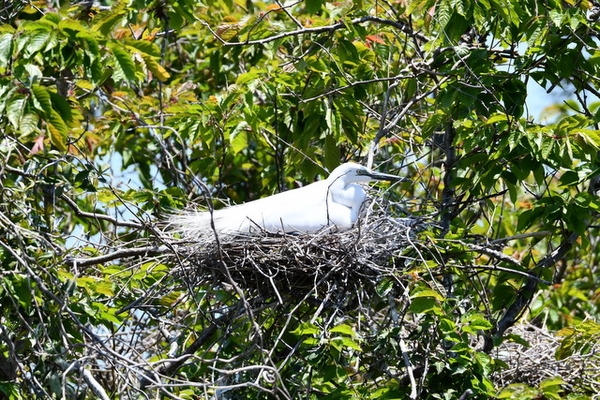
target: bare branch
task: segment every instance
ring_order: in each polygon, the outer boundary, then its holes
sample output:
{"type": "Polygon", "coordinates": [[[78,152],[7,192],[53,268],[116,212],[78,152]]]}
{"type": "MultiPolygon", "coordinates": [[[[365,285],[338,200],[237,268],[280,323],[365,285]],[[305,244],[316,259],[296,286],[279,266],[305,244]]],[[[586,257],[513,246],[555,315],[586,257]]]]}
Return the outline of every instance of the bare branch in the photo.
{"type": "MultiPolygon", "coordinates": [[[[237,42],[230,42],[223,39],[214,31],[206,21],[199,19],[197,20],[210,31],[213,36],[225,46],[242,46],[264,44],[280,39],[288,37],[311,34],[315,34],[332,32],[346,27],[346,22],[338,22],[334,24],[325,26],[301,28],[293,31],[289,31],[261,39],[241,41],[237,42]]],[[[415,33],[409,25],[402,22],[395,21],[373,16],[363,16],[363,17],[352,19],[347,23],[354,25],[369,22],[377,23],[394,27],[405,33],[417,38],[423,42],[428,42],[427,38],[419,33],[415,33]]]]}
{"type": "Polygon", "coordinates": [[[162,254],[170,250],[167,246],[148,246],[150,247],[129,248],[115,251],[111,253],[95,257],[85,258],[73,258],[68,261],[75,266],[81,266],[81,267],[100,264],[118,259],[142,256],[154,256],[162,254]]]}
{"type": "Polygon", "coordinates": [[[143,224],[131,221],[120,221],[113,217],[103,214],[82,211],[77,204],[65,194],[62,194],[60,197],[72,208],[76,215],[82,218],[87,218],[106,221],[116,226],[127,227],[138,229],[144,229],[146,226],[143,224]]]}
{"type": "Polygon", "coordinates": [[[501,238],[490,241],[490,244],[506,243],[506,242],[514,240],[518,240],[533,237],[546,237],[552,234],[551,233],[550,231],[538,231],[540,232],[535,232],[525,233],[517,235],[501,238]]]}
{"type": "MultiPolygon", "coordinates": [[[[334,94],[342,92],[347,89],[354,87],[376,83],[383,82],[387,82],[391,81],[393,82],[404,79],[410,79],[415,78],[415,74],[403,74],[405,73],[389,77],[375,78],[367,80],[355,81],[343,86],[339,87],[318,95],[308,98],[299,100],[302,103],[307,103],[321,98],[330,96],[334,94]]],[[[397,82],[394,86],[397,86],[397,82]]]]}
{"type": "Polygon", "coordinates": [[[109,397],[104,389],[101,384],[97,381],[89,370],[85,368],[82,368],[82,374],[83,378],[93,392],[95,396],[102,400],[109,400],[109,397]]]}
{"type": "Polygon", "coordinates": [[[517,260],[503,253],[484,246],[471,243],[467,243],[460,241],[458,242],[471,249],[505,262],[521,267],[521,263],[517,260]]]}
{"type": "Polygon", "coordinates": [[[547,285],[551,285],[551,282],[538,277],[530,273],[523,271],[516,270],[496,265],[472,265],[464,266],[460,265],[455,268],[464,269],[470,269],[474,270],[481,269],[479,270],[498,271],[505,272],[525,277],[531,279],[533,279],[540,283],[547,285]]]}

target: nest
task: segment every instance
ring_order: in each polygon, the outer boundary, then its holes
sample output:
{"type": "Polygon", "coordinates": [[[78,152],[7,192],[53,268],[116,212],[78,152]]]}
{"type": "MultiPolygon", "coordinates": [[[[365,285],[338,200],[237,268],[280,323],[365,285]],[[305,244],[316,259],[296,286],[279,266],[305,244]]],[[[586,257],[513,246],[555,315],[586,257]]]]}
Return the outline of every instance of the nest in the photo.
{"type": "Polygon", "coordinates": [[[539,388],[541,381],[558,377],[565,382],[564,386],[569,392],[600,393],[600,343],[596,342],[593,347],[584,352],[577,352],[563,359],[558,360],[556,354],[563,338],[556,335],[544,327],[539,327],[529,324],[519,324],[512,327],[507,333],[511,336],[515,335],[523,340],[526,344],[506,339],[497,349],[497,357],[508,366],[495,374],[495,382],[500,387],[520,383],[539,388]]]}
{"type": "Polygon", "coordinates": [[[262,296],[276,296],[280,302],[285,298],[305,295],[310,292],[353,290],[367,283],[375,283],[383,276],[396,276],[406,269],[406,263],[416,257],[419,247],[416,240],[416,232],[425,226],[423,219],[390,217],[389,209],[396,205],[377,203],[377,207],[372,207],[356,226],[347,231],[335,232],[326,231],[313,234],[286,234],[278,235],[262,232],[249,235],[239,235],[227,239],[214,237],[178,244],[175,253],[182,274],[195,285],[209,278],[232,285],[262,296]]]}

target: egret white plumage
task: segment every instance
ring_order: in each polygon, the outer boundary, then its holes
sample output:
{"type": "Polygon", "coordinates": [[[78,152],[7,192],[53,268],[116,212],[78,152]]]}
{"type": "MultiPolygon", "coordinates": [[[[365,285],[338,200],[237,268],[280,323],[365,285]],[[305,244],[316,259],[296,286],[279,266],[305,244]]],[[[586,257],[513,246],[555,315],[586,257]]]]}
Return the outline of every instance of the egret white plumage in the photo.
{"type": "Polygon", "coordinates": [[[344,230],[351,228],[358,219],[361,208],[367,197],[365,189],[359,184],[377,180],[394,181],[407,180],[399,176],[375,172],[356,163],[345,163],[334,169],[327,179],[315,182],[306,186],[245,203],[213,211],[183,213],[172,216],[169,222],[173,229],[189,237],[201,237],[213,233],[212,219],[216,233],[222,235],[263,231],[271,233],[314,233],[325,229],[344,230]]]}

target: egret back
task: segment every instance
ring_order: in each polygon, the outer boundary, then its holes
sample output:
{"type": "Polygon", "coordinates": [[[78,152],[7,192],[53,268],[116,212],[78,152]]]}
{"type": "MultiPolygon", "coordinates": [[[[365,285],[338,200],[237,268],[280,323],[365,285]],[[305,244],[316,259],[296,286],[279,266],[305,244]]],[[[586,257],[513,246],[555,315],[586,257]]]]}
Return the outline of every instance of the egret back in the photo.
{"type": "Polygon", "coordinates": [[[347,163],[339,166],[324,180],[302,187],[246,203],[215,211],[211,214],[207,212],[185,213],[172,217],[170,223],[178,231],[189,237],[200,237],[216,233],[221,234],[249,233],[263,230],[272,233],[313,233],[328,228],[343,230],[351,228],[358,219],[361,208],[366,198],[366,192],[358,183],[368,182],[375,179],[382,179],[382,174],[377,174],[364,167],[354,163],[347,163]]]}

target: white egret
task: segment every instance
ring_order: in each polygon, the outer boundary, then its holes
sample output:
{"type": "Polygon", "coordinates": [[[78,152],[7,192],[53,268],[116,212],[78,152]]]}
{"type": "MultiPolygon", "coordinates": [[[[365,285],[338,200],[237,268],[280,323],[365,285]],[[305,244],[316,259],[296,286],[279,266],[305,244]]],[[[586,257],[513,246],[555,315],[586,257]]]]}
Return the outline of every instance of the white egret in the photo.
{"type": "Polygon", "coordinates": [[[327,179],[315,182],[306,186],[284,192],[260,199],[214,211],[183,213],[171,216],[169,223],[175,230],[189,237],[201,237],[212,233],[211,218],[217,235],[226,235],[264,231],[271,233],[314,233],[324,229],[343,230],[351,228],[358,219],[361,208],[366,199],[366,193],[363,187],[358,184],[377,180],[402,181],[407,179],[398,176],[375,172],[356,163],[345,163],[334,169],[327,179]]]}

